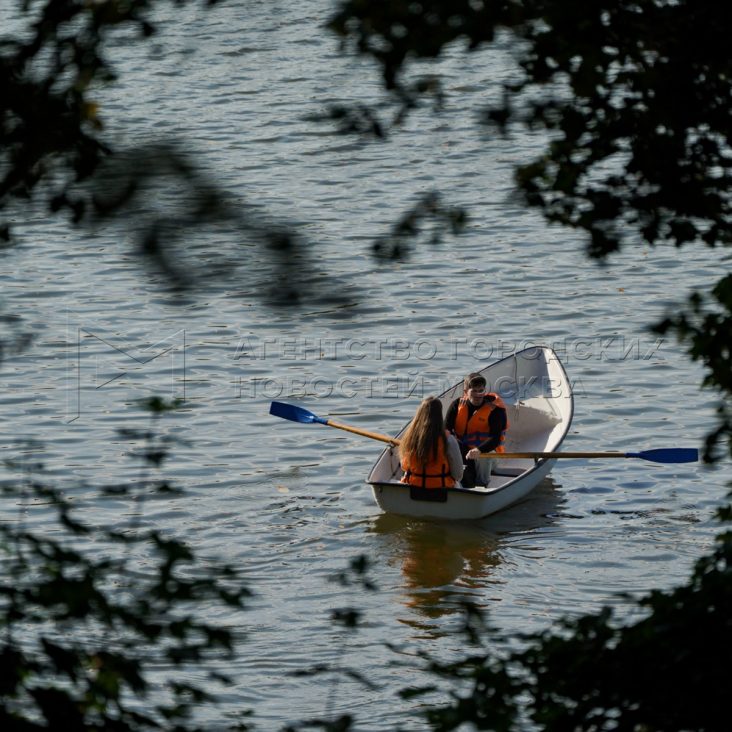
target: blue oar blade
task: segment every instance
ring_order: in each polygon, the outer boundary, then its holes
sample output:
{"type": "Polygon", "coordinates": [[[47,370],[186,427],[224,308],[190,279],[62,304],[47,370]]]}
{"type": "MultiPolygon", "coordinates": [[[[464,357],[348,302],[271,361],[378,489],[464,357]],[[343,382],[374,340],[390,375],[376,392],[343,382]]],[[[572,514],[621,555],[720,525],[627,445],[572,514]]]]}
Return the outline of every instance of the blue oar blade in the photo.
{"type": "Polygon", "coordinates": [[[324,424],[328,421],[321,418],[311,412],[300,407],[272,400],[269,412],[272,415],[285,419],[301,423],[320,423],[324,424]]]}
{"type": "Polygon", "coordinates": [[[697,462],[699,458],[698,450],[694,448],[662,448],[643,451],[635,453],[625,453],[629,457],[636,457],[653,462],[664,463],[678,463],[697,462]]]}

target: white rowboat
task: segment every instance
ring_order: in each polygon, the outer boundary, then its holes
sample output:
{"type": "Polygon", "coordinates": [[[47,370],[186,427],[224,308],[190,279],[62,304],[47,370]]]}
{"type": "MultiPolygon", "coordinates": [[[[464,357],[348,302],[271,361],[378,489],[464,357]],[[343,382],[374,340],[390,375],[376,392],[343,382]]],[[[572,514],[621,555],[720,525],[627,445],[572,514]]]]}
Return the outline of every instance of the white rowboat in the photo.
{"type": "MultiPolygon", "coordinates": [[[[518,352],[479,371],[487,380],[487,390],[500,394],[506,404],[510,426],[506,436],[505,453],[543,452],[557,452],[569,429],[573,414],[573,396],[569,379],[555,352],[547,347],[533,347],[518,352]]],[[[497,460],[488,486],[478,486],[474,488],[416,489],[399,481],[402,475],[397,448],[390,446],[383,451],[370,472],[367,481],[371,486],[376,503],[385,512],[410,516],[449,519],[478,519],[497,512],[522,500],[548,475],[557,460],[549,458],[533,459],[529,458],[497,460]]],[[[452,401],[463,394],[463,380],[439,396],[445,412],[452,401]]]]}

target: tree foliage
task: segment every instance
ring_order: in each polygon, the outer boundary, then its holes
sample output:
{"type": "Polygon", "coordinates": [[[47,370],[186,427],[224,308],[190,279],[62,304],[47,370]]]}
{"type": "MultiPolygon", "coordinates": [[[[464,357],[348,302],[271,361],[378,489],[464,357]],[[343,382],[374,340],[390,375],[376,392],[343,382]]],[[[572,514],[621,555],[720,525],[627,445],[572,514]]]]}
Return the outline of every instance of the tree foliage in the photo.
{"type": "MultiPolygon", "coordinates": [[[[519,124],[547,130],[548,142],[540,157],[516,170],[516,180],[527,204],[541,210],[547,220],[586,232],[589,256],[604,259],[624,246],[639,243],[727,247],[732,241],[730,198],[732,186],[732,57],[729,44],[732,21],[730,9],[707,0],[601,0],[592,3],[573,0],[404,0],[342,0],[331,24],[347,45],[374,58],[381,66],[385,88],[393,91],[398,108],[397,123],[436,86],[435,78],[414,81],[409,72],[412,60],[437,58],[453,43],[464,42],[467,55],[502,39],[502,47],[511,46],[521,75],[518,81],[504,84],[502,105],[485,108],[485,121],[507,135],[519,124]]],[[[669,592],[654,591],[638,603],[645,619],[627,625],[615,620],[609,610],[565,622],[563,628],[525,639],[526,649],[500,662],[494,653],[476,653],[447,665],[425,656],[426,669],[444,679],[453,701],[432,707],[424,714],[433,730],[455,730],[470,722],[476,729],[607,730],[723,730],[729,727],[724,680],[732,642],[732,532],[723,532],[713,553],[700,559],[688,584],[669,592]]],[[[661,333],[673,332],[688,345],[689,355],[707,366],[706,384],[722,395],[719,425],[707,438],[706,459],[719,460],[719,443],[725,439],[732,455],[732,424],[728,402],[732,393],[732,278],[725,273],[708,293],[691,293],[686,307],[654,326],[661,333]]],[[[719,511],[721,520],[730,520],[730,506],[719,511]]]]}
{"type": "MultiPolygon", "coordinates": [[[[438,58],[452,43],[465,43],[466,56],[503,38],[503,47],[511,46],[521,77],[503,86],[503,105],[485,108],[486,120],[507,134],[516,123],[541,128],[549,132],[549,142],[539,158],[516,170],[516,181],[528,205],[540,208],[547,220],[587,232],[589,256],[603,259],[627,243],[728,246],[732,243],[732,57],[729,44],[732,10],[711,0],[599,0],[595,3],[566,0],[342,0],[330,24],[348,46],[374,58],[381,66],[385,87],[392,90],[404,111],[435,87],[433,82],[411,80],[408,71],[412,60],[438,58]]],[[[708,385],[719,389],[726,401],[731,396],[732,278],[723,276],[710,294],[694,292],[685,310],[655,326],[662,332],[674,332],[689,345],[689,354],[709,367],[708,385]]],[[[707,459],[713,459],[718,441],[724,437],[732,455],[732,423],[727,409],[722,408],[719,429],[708,438],[707,459]]]]}
{"type": "Polygon", "coordinates": [[[453,692],[451,702],[432,706],[424,713],[432,729],[441,732],[460,729],[467,722],[476,728],[516,732],[530,727],[548,732],[615,730],[633,732],[655,730],[721,732],[729,728],[727,689],[724,683],[732,640],[732,532],[720,536],[715,552],[699,561],[688,584],[668,592],[655,591],[638,602],[646,617],[633,624],[617,623],[609,610],[565,621],[560,628],[525,638],[525,648],[500,661],[494,651],[477,651],[454,663],[446,664],[424,655],[426,669],[440,677],[453,692]]]}
{"type": "MultiPolygon", "coordinates": [[[[251,293],[279,305],[298,305],[302,300],[341,301],[353,296],[341,286],[322,286],[330,275],[291,225],[273,220],[242,200],[235,200],[205,173],[200,162],[186,152],[185,140],[141,141],[127,149],[112,144],[104,132],[109,112],[97,102],[100,87],[112,84],[117,74],[109,53],[109,38],[122,34],[129,43],[141,42],[157,33],[153,10],[191,3],[195,0],[19,0],[12,36],[0,30],[0,241],[15,242],[12,220],[34,200],[53,214],[68,215],[75,225],[115,224],[137,239],[137,255],[176,291],[197,289],[226,281],[251,282],[251,293]],[[208,247],[205,258],[187,245],[193,228],[224,227],[227,246],[208,247]],[[163,206],[161,191],[174,186],[181,191],[177,201],[163,206]],[[241,245],[255,243],[257,267],[252,267],[252,250],[241,245]]],[[[404,251],[404,239],[422,234],[426,224],[432,236],[462,227],[461,213],[441,205],[438,196],[428,195],[402,216],[391,235],[373,247],[376,258],[392,258],[404,251]]],[[[200,5],[213,6],[217,0],[201,0],[200,5]]],[[[11,348],[16,340],[6,336],[6,348],[11,348]]]]}
{"type": "MultiPolygon", "coordinates": [[[[231,567],[206,565],[184,544],[161,531],[143,526],[139,517],[144,500],[157,500],[174,492],[167,480],[156,474],[168,456],[169,445],[153,424],[150,429],[124,432],[152,474],[133,484],[106,487],[107,501],[117,507],[120,500],[132,501],[137,509],[126,526],[116,514],[109,525],[95,525],[77,518],[79,506],[44,478],[38,445],[18,444],[18,458],[6,461],[6,469],[21,476],[3,484],[4,499],[18,503],[19,520],[0,524],[0,630],[0,723],[5,731],[45,729],[96,730],[197,729],[188,719],[194,706],[212,698],[210,689],[229,680],[210,663],[232,656],[235,636],[227,627],[198,620],[201,605],[240,608],[248,593],[231,567]],[[199,671],[209,667],[206,688],[189,681],[184,669],[194,664],[199,671]],[[161,666],[182,669],[162,679],[153,672],[161,666]],[[40,528],[34,528],[36,514],[41,514],[40,528]]],[[[154,398],[147,404],[155,422],[163,412],[175,406],[154,398]]]]}
{"type": "MultiPolygon", "coordinates": [[[[567,0],[340,0],[330,26],[346,43],[380,63],[385,86],[396,94],[403,113],[438,87],[434,76],[405,82],[411,60],[437,58],[449,46],[461,41],[469,54],[501,40],[512,48],[521,77],[504,85],[504,104],[485,109],[486,119],[506,133],[517,123],[548,129],[550,142],[539,158],[517,170],[517,182],[529,205],[538,206],[548,219],[587,232],[589,254],[602,259],[628,242],[728,245],[732,239],[730,208],[732,109],[732,57],[727,49],[732,10],[711,0],[602,0],[590,4],[567,0]]],[[[81,4],[70,0],[27,0],[21,6],[32,23],[14,36],[0,36],[0,213],[0,237],[11,237],[7,217],[14,204],[44,192],[52,211],[70,211],[75,222],[91,215],[111,216],[125,206],[141,187],[138,176],[117,173],[110,195],[98,196],[99,187],[83,188],[112,151],[103,136],[103,117],[94,98],[95,89],[116,75],[103,46],[107,36],[122,29],[144,38],[156,33],[149,11],[169,0],[109,0],[81,4]]],[[[690,354],[710,367],[710,383],[729,395],[724,375],[732,372],[728,342],[732,341],[732,280],[724,277],[711,296],[697,292],[684,311],[656,326],[664,332],[673,331],[690,344],[690,354]]],[[[203,222],[222,219],[263,242],[270,257],[295,246],[292,232],[274,231],[232,213],[222,193],[202,179],[181,154],[169,147],[159,153],[165,175],[179,175],[196,194],[189,216],[203,222]]],[[[434,217],[438,227],[459,230],[465,221],[459,212],[444,208],[433,193],[399,220],[390,239],[373,248],[378,257],[404,255],[406,239],[419,234],[421,220],[434,217]]],[[[170,227],[155,219],[142,237],[140,251],[178,286],[188,285],[189,263],[176,267],[175,254],[164,246],[170,227]]],[[[344,130],[386,134],[376,115],[363,104],[354,110],[341,106],[332,112],[344,130]]],[[[709,458],[719,438],[732,436],[729,416],[723,410],[720,430],[710,440],[709,458]]],[[[232,270],[231,260],[220,263],[219,274],[232,270]]],[[[173,212],[167,220],[180,220],[180,212],[173,212]]]]}
{"type": "MultiPolygon", "coordinates": [[[[2,114],[0,130],[1,171],[0,190],[0,206],[5,209],[13,199],[30,199],[41,184],[52,190],[51,205],[56,210],[67,207],[77,222],[83,216],[88,202],[67,192],[71,184],[87,179],[94,171],[107,150],[98,135],[101,128],[91,90],[97,85],[114,79],[114,72],[104,54],[104,42],[110,30],[133,23],[142,35],[151,35],[155,30],[144,15],[150,4],[147,0],[116,1],[111,0],[94,3],[57,2],[34,2],[30,0],[18,6],[32,21],[27,31],[11,37],[4,36],[0,44],[0,94],[2,114]]],[[[8,239],[9,228],[6,222],[2,231],[8,239]]]]}
{"type": "MultiPolygon", "coordinates": [[[[397,123],[427,95],[440,94],[434,74],[414,81],[408,72],[412,59],[437,59],[449,45],[464,43],[467,56],[498,42],[512,48],[521,77],[503,87],[503,103],[485,108],[485,122],[506,135],[522,124],[546,129],[548,142],[540,157],[516,171],[516,179],[528,205],[539,208],[548,220],[586,232],[590,256],[603,259],[630,243],[727,246],[732,242],[730,210],[732,103],[731,9],[708,0],[341,0],[330,26],[347,45],[376,59],[398,106],[397,123]]],[[[22,506],[53,503],[65,534],[38,534],[22,523],[1,526],[2,537],[0,717],[4,729],[68,728],[107,729],[184,728],[189,705],[203,699],[202,689],[172,680],[165,695],[146,672],[148,661],[179,665],[230,649],[231,635],[194,619],[200,601],[240,605],[243,596],[226,569],[216,582],[195,573],[189,548],[169,537],[134,526],[127,531],[86,525],[76,518],[67,501],[24,460],[25,480],[5,487],[22,506]],[[136,559],[143,546],[152,550],[158,562],[143,572],[136,559]],[[154,700],[151,712],[137,698],[154,700]]],[[[479,729],[612,730],[724,730],[730,725],[725,717],[726,665],[732,647],[730,533],[723,533],[714,552],[699,561],[689,583],[669,592],[653,592],[639,603],[644,619],[631,624],[617,623],[608,611],[566,622],[563,627],[525,640],[525,649],[502,660],[480,649],[448,665],[424,655],[425,669],[449,688],[451,702],[426,707],[425,718],[434,730],[453,730],[469,722],[479,729]]],[[[27,31],[0,38],[0,234],[9,240],[11,212],[42,194],[53,212],[70,212],[74,222],[120,210],[139,189],[139,179],[115,176],[124,183],[104,198],[84,187],[112,152],[103,137],[103,119],[93,97],[94,88],[115,76],[104,49],[106,35],[124,27],[148,38],[155,30],[148,17],[155,0],[26,0],[21,7],[34,20],[27,31]]],[[[712,460],[722,439],[732,451],[732,424],[728,406],[732,388],[732,278],[725,274],[708,293],[692,293],[686,307],[655,326],[662,332],[675,332],[708,370],[707,383],[724,398],[718,429],[709,436],[707,455],[712,460]]],[[[392,245],[376,249],[379,256],[402,256],[404,239],[417,231],[424,214],[436,214],[446,227],[462,224],[457,212],[443,213],[432,196],[396,224],[392,245]]],[[[166,167],[192,184],[200,195],[195,217],[229,216],[216,191],[195,176],[186,160],[166,150],[166,167]]],[[[342,131],[386,135],[389,131],[376,113],[363,106],[332,110],[342,131]]],[[[160,246],[160,221],[143,241],[142,251],[174,273],[160,246]]],[[[163,463],[166,446],[133,433],[150,467],[163,463]]],[[[291,247],[289,235],[264,236],[275,255],[291,247]]],[[[359,615],[348,607],[334,618],[344,626],[357,626],[359,615]]],[[[354,721],[346,715],[337,721],[316,720],[321,728],[348,729],[354,721]]],[[[144,482],[142,490],[169,491],[169,484],[144,482]]],[[[405,699],[424,690],[409,688],[405,699]]]]}
{"type": "Polygon", "coordinates": [[[732,243],[728,196],[732,170],[730,94],[732,59],[729,50],[730,11],[708,1],[677,2],[610,0],[588,3],[565,0],[530,0],[519,2],[456,2],[452,1],[402,2],[353,0],[343,3],[331,26],[381,63],[386,86],[413,95],[420,87],[403,88],[401,77],[410,59],[436,57],[452,42],[463,39],[470,51],[489,45],[502,30],[516,37],[512,45],[524,78],[505,86],[505,106],[487,110],[490,117],[504,125],[514,118],[552,131],[551,142],[542,157],[519,171],[518,179],[531,204],[540,206],[549,220],[586,230],[591,238],[591,254],[601,257],[616,249],[632,230],[648,243],[702,241],[712,245],[732,243]]]}

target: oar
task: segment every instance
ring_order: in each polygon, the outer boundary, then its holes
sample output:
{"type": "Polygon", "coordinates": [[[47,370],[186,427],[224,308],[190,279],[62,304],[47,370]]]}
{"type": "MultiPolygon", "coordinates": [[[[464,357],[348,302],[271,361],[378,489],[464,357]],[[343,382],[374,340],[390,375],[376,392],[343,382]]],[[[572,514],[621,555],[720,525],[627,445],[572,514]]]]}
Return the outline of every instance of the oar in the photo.
{"type": "Polygon", "coordinates": [[[399,440],[388,436],[360,429],[320,417],[300,407],[280,402],[272,401],[269,414],[300,423],[317,423],[347,431],[356,434],[391,444],[395,446],[399,444],[399,440]]]}
{"type": "MultiPolygon", "coordinates": [[[[664,463],[682,463],[698,461],[698,450],[694,448],[662,448],[636,452],[529,452],[507,453],[484,453],[480,457],[496,459],[538,459],[573,458],[577,459],[586,458],[637,458],[653,462],[664,463]]],[[[272,401],[269,414],[300,423],[318,423],[391,444],[396,447],[400,440],[385,435],[360,429],[320,417],[300,407],[280,402],[272,401]]]]}
{"type": "Polygon", "coordinates": [[[685,463],[698,461],[698,450],[694,448],[661,448],[635,452],[531,452],[509,453],[487,453],[481,454],[480,458],[507,459],[531,459],[582,458],[636,458],[659,463],[685,463]]]}

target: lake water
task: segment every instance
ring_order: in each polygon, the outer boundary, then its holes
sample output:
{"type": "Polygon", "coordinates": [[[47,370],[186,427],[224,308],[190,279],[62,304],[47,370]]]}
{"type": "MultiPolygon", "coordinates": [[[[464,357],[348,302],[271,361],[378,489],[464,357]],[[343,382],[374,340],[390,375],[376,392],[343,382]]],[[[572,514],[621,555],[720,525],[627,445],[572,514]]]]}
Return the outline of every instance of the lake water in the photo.
{"type": "MultiPolygon", "coordinates": [[[[116,146],[159,144],[174,136],[229,196],[237,213],[297,228],[299,239],[295,252],[269,252],[234,224],[184,228],[179,253],[186,269],[224,267],[227,277],[205,278],[199,296],[182,299],[166,291],[160,274],[143,271],[134,253],[138,224],[154,217],[177,218],[175,182],[151,181],[150,192],[121,227],[101,226],[86,234],[40,213],[18,223],[23,242],[2,259],[3,304],[35,338],[28,350],[3,362],[4,455],[16,452],[18,437],[40,439],[48,473],[83,499],[76,486],[133,480],[139,472],[116,428],[146,426],[135,400],[155,394],[186,399],[182,409],[164,419],[162,429],[193,444],[177,448],[165,473],[188,494],[174,503],[116,504],[120,522],[143,510],[142,520],[184,538],[203,555],[234,561],[256,594],[246,614],[218,617],[245,635],[221,710],[200,710],[209,729],[223,729],[248,707],[263,730],[304,718],[351,712],[361,730],[422,729],[417,702],[401,702],[395,692],[422,676],[405,668],[421,650],[456,659],[465,645],[452,631],[460,624],[459,604],[468,598],[487,611],[494,626],[507,635],[543,629],[567,614],[593,612],[607,604],[626,614],[630,596],[682,582],[715,535],[714,509],[725,492],[721,469],[627,461],[561,461],[547,481],[522,505],[477,523],[429,523],[381,515],[363,481],[382,447],[376,442],[317,425],[300,425],[268,416],[271,399],[293,402],[324,416],[377,432],[394,433],[411,417],[421,397],[442,391],[467,373],[530,344],[554,347],[575,386],[575,419],[564,447],[569,450],[622,450],[698,445],[714,424],[715,396],[699,389],[703,374],[676,343],[646,330],[696,287],[706,288],[719,275],[714,252],[638,247],[601,267],[586,260],[576,233],[550,227],[512,198],[511,168],[536,152],[540,139],[522,134],[503,141],[480,128],[476,115],[511,67],[500,53],[463,56],[457,48],[441,65],[447,98],[444,112],[418,111],[386,142],[355,142],[307,119],[331,102],[378,98],[378,76],[372,65],[339,55],[336,41],[322,27],[330,6],[319,2],[238,3],[209,10],[188,6],[147,46],[118,37],[114,53],[121,80],[99,94],[101,115],[116,146]],[[445,191],[445,203],[470,209],[468,230],[437,245],[423,241],[405,262],[382,262],[371,257],[371,246],[405,210],[434,186],[445,191]],[[337,585],[331,578],[364,553],[379,592],[337,585]],[[328,662],[352,668],[378,685],[375,690],[341,679],[291,675],[328,662]],[[366,625],[348,639],[330,623],[330,610],[348,605],[362,609],[366,625]],[[277,303],[295,290],[304,294],[298,308],[277,303]]],[[[90,498],[86,490],[81,512],[91,520],[107,515],[110,505],[90,498]]]]}

